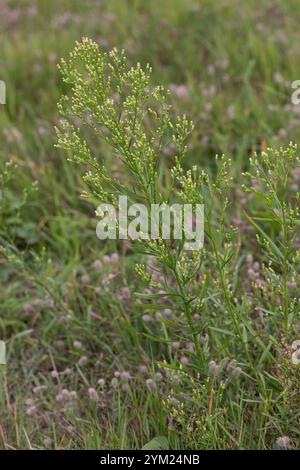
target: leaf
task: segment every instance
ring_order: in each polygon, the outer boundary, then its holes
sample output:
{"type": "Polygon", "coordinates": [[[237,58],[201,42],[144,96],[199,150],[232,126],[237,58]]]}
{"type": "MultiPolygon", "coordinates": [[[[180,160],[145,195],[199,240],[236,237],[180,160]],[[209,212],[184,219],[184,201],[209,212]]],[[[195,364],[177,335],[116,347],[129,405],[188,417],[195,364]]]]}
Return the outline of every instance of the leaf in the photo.
{"type": "Polygon", "coordinates": [[[31,335],[34,331],[34,329],[28,329],[23,331],[19,333],[13,336],[14,341],[16,339],[18,339],[22,337],[31,335]]]}
{"type": "Polygon", "coordinates": [[[169,443],[167,438],[163,436],[158,436],[154,438],[149,442],[142,447],[142,450],[169,450],[169,443]]]}

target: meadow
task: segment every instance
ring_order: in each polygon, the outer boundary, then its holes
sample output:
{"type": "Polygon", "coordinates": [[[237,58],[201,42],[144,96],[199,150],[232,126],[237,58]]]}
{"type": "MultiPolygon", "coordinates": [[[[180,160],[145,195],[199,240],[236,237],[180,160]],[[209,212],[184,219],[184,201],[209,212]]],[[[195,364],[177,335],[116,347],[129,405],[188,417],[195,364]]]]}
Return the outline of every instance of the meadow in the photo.
{"type": "Polygon", "coordinates": [[[0,339],[6,343],[6,365],[0,365],[0,449],[260,449],[300,449],[300,371],[295,340],[300,340],[299,304],[300,284],[300,176],[299,143],[300,105],[292,102],[292,83],[300,78],[300,8],[298,0],[217,0],[51,0],[0,0],[0,80],[6,84],[6,104],[0,104],[0,339]],[[191,254],[174,242],[134,243],[129,240],[99,240],[96,235],[96,208],[102,201],[122,193],[148,203],[174,200],[205,204],[205,248],[191,254]]]}

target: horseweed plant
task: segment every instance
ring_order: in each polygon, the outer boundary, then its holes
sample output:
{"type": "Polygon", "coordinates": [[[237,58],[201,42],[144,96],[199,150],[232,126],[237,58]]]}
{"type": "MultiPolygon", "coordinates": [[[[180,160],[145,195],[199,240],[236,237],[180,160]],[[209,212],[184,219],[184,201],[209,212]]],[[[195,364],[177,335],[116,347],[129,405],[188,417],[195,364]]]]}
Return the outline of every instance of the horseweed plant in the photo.
{"type": "Polygon", "coordinates": [[[300,160],[296,153],[297,147],[291,144],[288,148],[276,150],[268,149],[260,158],[256,155],[250,159],[250,171],[245,174],[252,180],[249,186],[245,190],[255,194],[257,199],[263,203],[263,211],[261,205],[251,221],[258,231],[257,238],[265,253],[267,264],[265,268],[266,288],[274,293],[274,297],[283,297],[283,302],[278,305],[284,317],[286,333],[288,333],[295,314],[297,301],[296,297],[291,298],[291,292],[299,283],[297,268],[300,254],[299,249],[295,254],[294,249],[296,237],[299,230],[299,203],[300,197],[299,186],[296,182],[299,178],[299,168],[300,160]],[[272,226],[276,234],[277,243],[275,243],[262,225],[266,223],[272,226]],[[282,276],[275,273],[282,272],[282,276]]]}
{"type": "MultiPolygon", "coordinates": [[[[150,209],[151,204],[171,204],[175,202],[205,205],[205,229],[206,243],[204,248],[190,252],[184,249],[184,240],[143,239],[135,241],[136,251],[152,260],[147,264],[140,264],[135,268],[148,287],[144,293],[138,294],[140,305],[146,312],[169,308],[172,312],[171,319],[160,316],[164,326],[174,328],[178,335],[185,335],[192,341],[195,352],[194,362],[186,364],[215,377],[219,366],[213,361],[209,362],[211,351],[216,351],[220,345],[219,335],[226,336],[226,353],[235,358],[262,384],[261,378],[250,346],[261,347],[267,356],[264,344],[253,328],[251,318],[246,316],[253,307],[245,292],[241,292],[240,271],[244,259],[240,254],[241,242],[237,234],[237,229],[231,225],[229,216],[234,188],[234,183],[230,175],[232,161],[224,156],[216,158],[217,169],[214,176],[194,166],[186,171],[187,140],[194,126],[185,116],[174,118],[167,93],[161,85],[153,88],[150,81],[151,69],[148,64],[143,70],[140,64],[130,68],[123,52],[118,53],[115,49],[105,54],[94,41],[83,39],[70,54],[68,61],[63,60],[59,66],[64,81],[70,90],[70,95],[63,96],[59,104],[59,110],[63,118],[57,131],[59,147],[67,150],[70,160],[90,166],[84,177],[87,188],[83,195],[97,201],[117,205],[118,196],[126,195],[131,203],[142,202],[150,209]],[[105,159],[102,163],[92,152],[95,137],[110,145],[119,160],[117,176],[111,173],[105,159]],[[172,164],[163,161],[163,149],[171,146],[176,149],[172,164]],[[208,347],[208,335],[211,341],[208,347]]],[[[262,189],[255,201],[278,209],[271,218],[283,232],[282,249],[274,246],[270,236],[260,237],[272,263],[267,268],[273,283],[278,282],[278,289],[283,278],[283,310],[287,328],[291,321],[288,289],[291,255],[290,239],[297,223],[297,212],[285,201],[289,173],[296,157],[291,146],[288,151],[268,152],[262,166],[255,157],[252,162],[258,184],[267,186],[268,192],[262,189]]],[[[262,236],[265,232],[256,219],[247,215],[262,236]]],[[[169,346],[171,341],[164,328],[165,336],[159,339],[169,346]]],[[[235,363],[236,378],[242,370],[235,363]]]]}

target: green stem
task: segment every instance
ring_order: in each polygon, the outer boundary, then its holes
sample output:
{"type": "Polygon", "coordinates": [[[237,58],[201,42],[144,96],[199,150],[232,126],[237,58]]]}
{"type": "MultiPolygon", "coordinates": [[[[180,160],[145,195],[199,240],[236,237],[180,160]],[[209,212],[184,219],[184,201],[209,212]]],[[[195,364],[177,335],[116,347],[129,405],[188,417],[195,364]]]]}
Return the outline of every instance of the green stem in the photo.
{"type": "Polygon", "coordinates": [[[263,390],[263,385],[260,377],[255,367],[249,352],[247,344],[244,339],[243,334],[240,327],[238,321],[241,320],[237,318],[235,308],[232,304],[231,297],[228,291],[222,267],[220,261],[219,253],[210,229],[210,224],[208,223],[209,228],[210,232],[210,239],[216,261],[222,289],[227,308],[230,314],[237,334],[242,345],[249,364],[251,370],[253,374],[257,380],[260,386],[261,390],[263,390]]]}
{"type": "Polygon", "coordinates": [[[179,275],[175,267],[173,271],[175,276],[176,282],[178,286],[179,290],[184,302],[184,312],[190,328],[192,334],[193,340],[195,346],[196,352],[200,366],[205,371],[205,357],[201,347],[199,343],[198,338],[192,315],[190,311],[188,299],[182,280],[179,275]]]}

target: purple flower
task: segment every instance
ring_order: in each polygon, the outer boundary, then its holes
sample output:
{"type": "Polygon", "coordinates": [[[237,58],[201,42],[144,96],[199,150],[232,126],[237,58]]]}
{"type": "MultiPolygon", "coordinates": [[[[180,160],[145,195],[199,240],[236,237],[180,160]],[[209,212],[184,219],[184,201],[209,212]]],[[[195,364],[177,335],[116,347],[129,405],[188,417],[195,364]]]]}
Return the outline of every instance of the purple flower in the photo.
{"type": "Polygon", "coordinates": [[[150,378],[146,380],[146,385],[149,391],[153,393],[156,391],[156,385],[152,379],[150,378]]]}
{"type": "Polygon", "coordinates": [[[32,415],[36,414],[37,410],[37,407],[34,405],[30,406],[26,411],[26,414],[29,416],[34,416],[32,415]]]}
{"type": "Polygon", "coordinates": [[[146,314],[142,316],[142,318],[144,322],[150,322],[154,319],[149,315],[146,314]]]}
{"type": "Polygon", "coordinates": [[[103,266],[101,261],[99,260],[95,260],[95,261],[92,266],[95,269],[101,272],[103,270],[103,266]]]}
{"type": "Polygon", "coordinates": [[[175,93],[177,97],[183,99],[187,99],[189,95],[189,92],[187,87],[185,84],[177,85],[172,84],[170,87],[171,90],[175,93]]]}
{"type": "Polygon", "coordinates": [[[277,438],[276,442],[279,447],[283,448],[287,448],[289,445],[291,441],[291,439],[287,436],[282,436],[278,438],[277,438]]]}
{"type": "Polygon", "coordinates": [[[181,356],[180,361],[182,365],[187,365],[189,364],[189,360],[188,357],[184,356],[181,356]]]}
{"type": "Polygon", "coordinates": [[[79,359],[78,364],[80,367],[86,365],[88,361],[88,360],[87,356],[83,356],[79,359]]]}
{"type": "Polygon", "coordinates": [[[121,377],[125,379],[129,379],[128,380],[132,379],[132,377],[130,373],[131,372],[126,371],[122,371],[120,374],[121,377]]]}
{"type": "Polygon", "coordinates": [[[75,340],[73,343],[74,348],[77,349],[82,349],[82,347],[83,347],[81,342],[79,340],[75,340]]]}
{"type": "Polygon", "coordinates": [[[101,318],[96,312],[92,311],[89,313],[90,317],[94,318],[98,320],[101,320],[101,318]]]}
{"type": "Polygon", "coordinates": [[[101,377],[98,381],[99,386],[103,388],[105,385],[105,380],[102,378],[101,377]]]}
{"type": "Polygon", "coordinates": [[[32,305],[30,304],[25,304],[23,307],[24,313],[27,315],[31,315],[34,311],[34,309],[32,305]]]}
{"type": "Polygon", "coordinates": [[[88,391],[89,400],[97,401],[98,399],[98,395],[95,389],[93,388],[89,388],[88,391]]]}
{"type": "Polygon", "coordinates": [[[148,371],[148,370],[147,366],[142,364],[142,365],[139,366],[139,370],[140,374],[145,375],[148,371]]]}
{"type": "Polygon", "coordinates": [[[37,386],[33,388],[33,393],[36,394],[44,391],[47,390],[47,386],[45,385],[40,385],[42,386],[37,386]]]}

